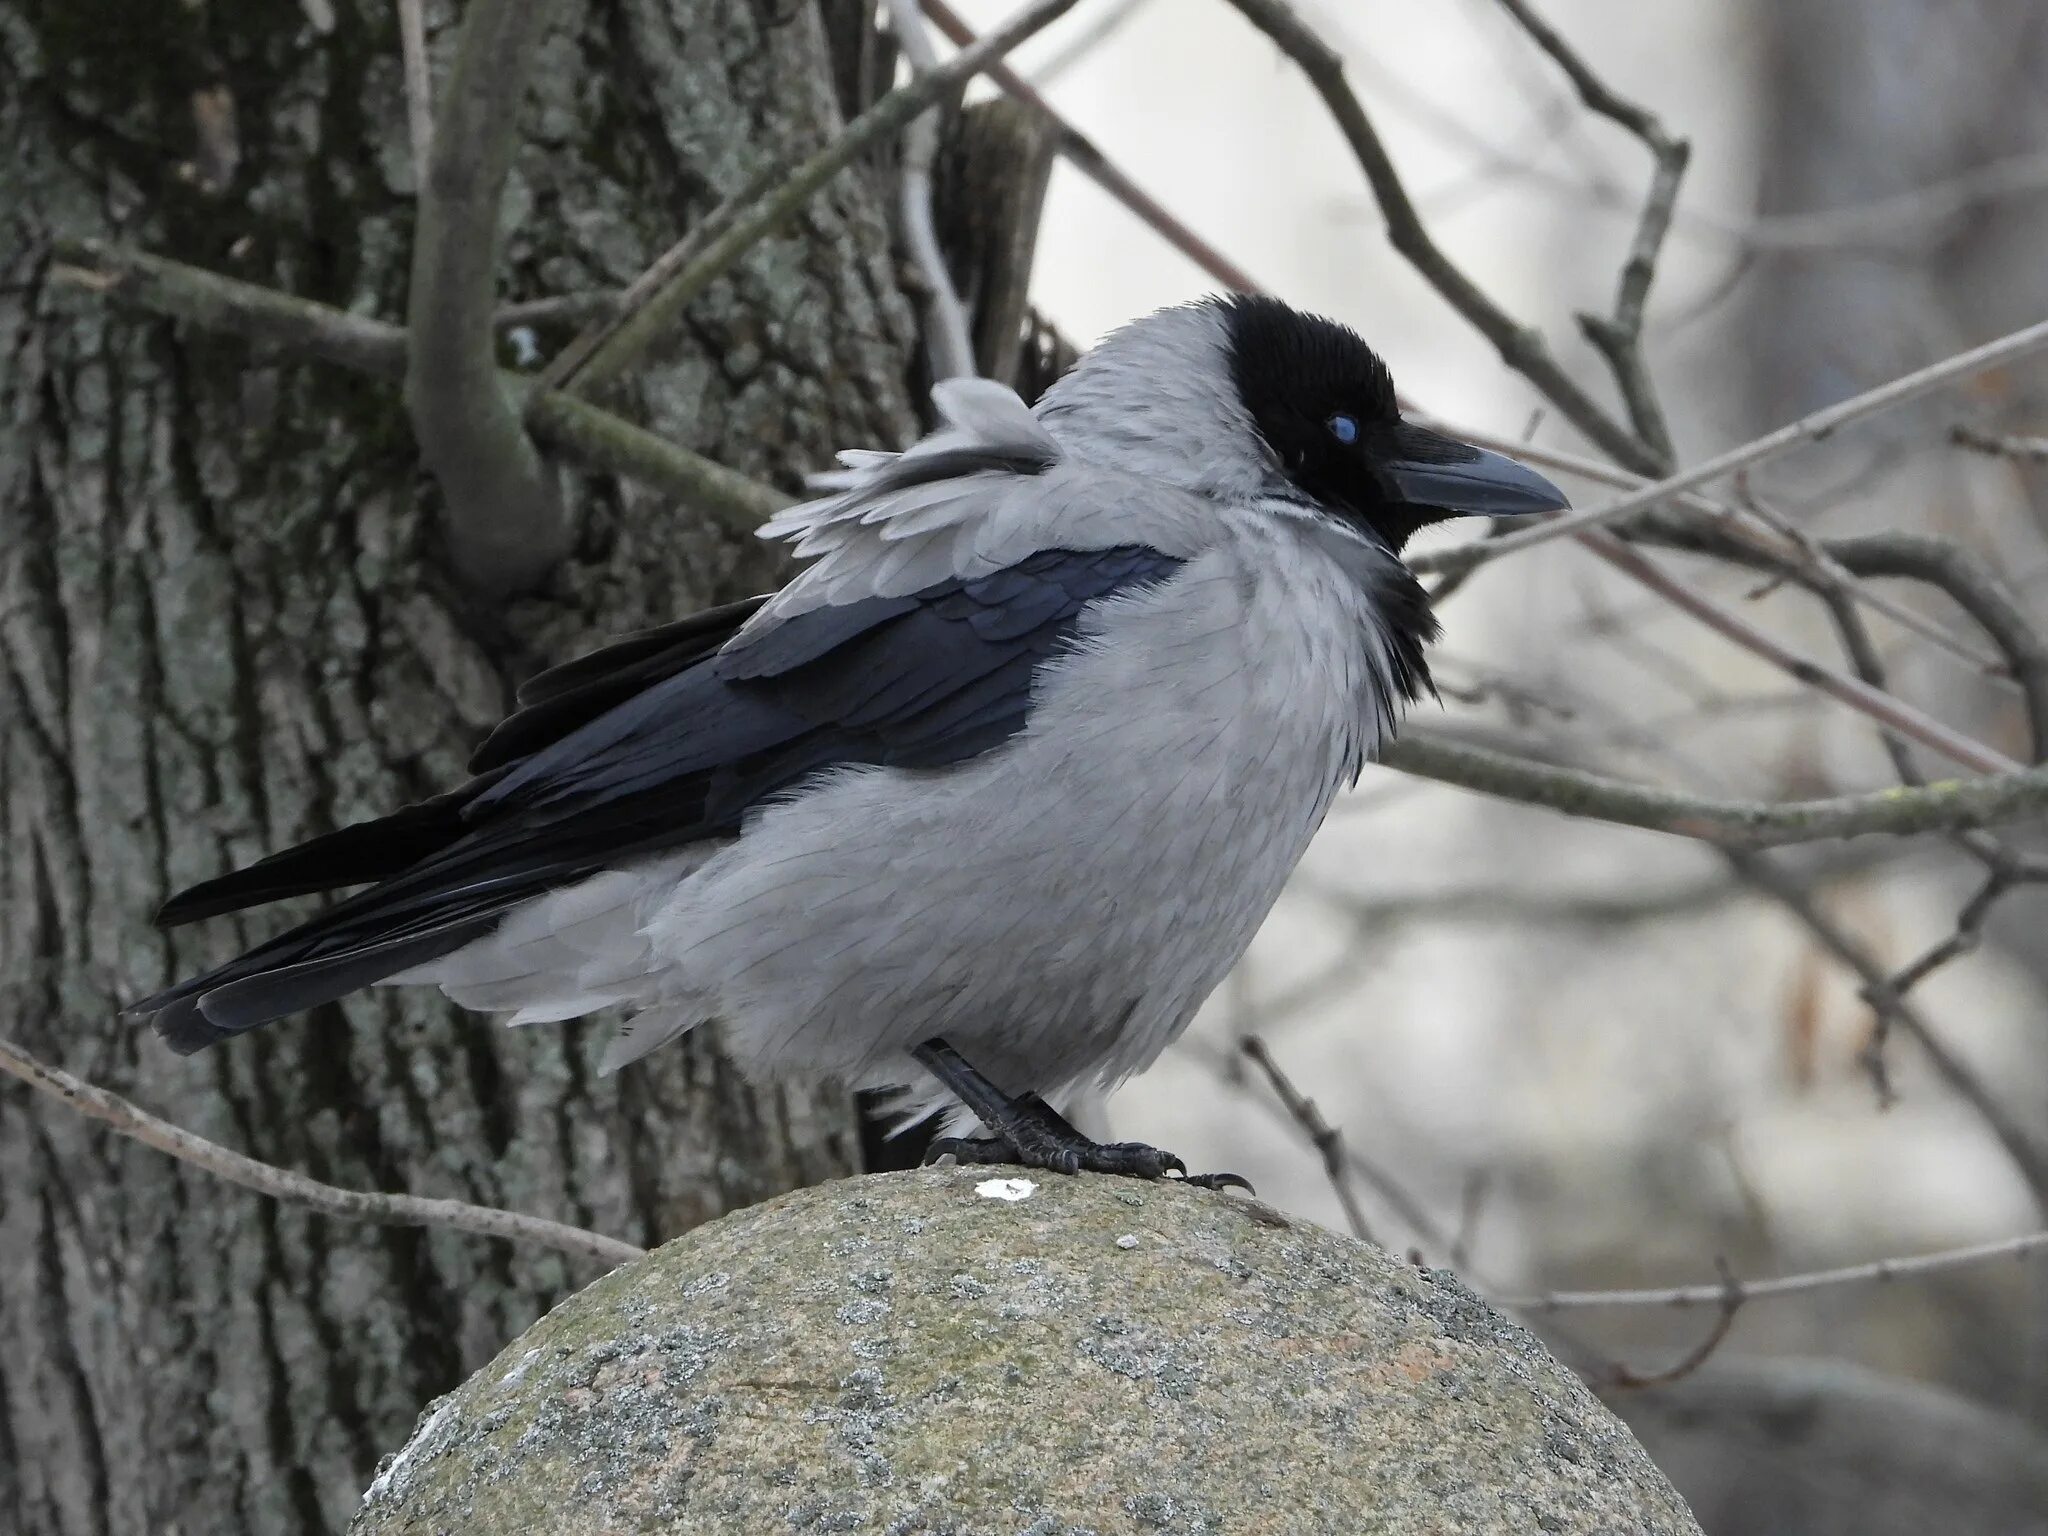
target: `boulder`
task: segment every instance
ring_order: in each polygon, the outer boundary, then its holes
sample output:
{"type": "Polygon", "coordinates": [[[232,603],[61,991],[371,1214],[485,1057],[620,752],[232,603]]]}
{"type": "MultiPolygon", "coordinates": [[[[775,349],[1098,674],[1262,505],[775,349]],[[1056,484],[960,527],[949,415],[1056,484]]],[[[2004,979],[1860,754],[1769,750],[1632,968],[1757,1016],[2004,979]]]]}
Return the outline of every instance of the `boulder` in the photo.
{"type": "Polygon", "coordinates": [[[467,1383],[429,1408],[409,1444],[381,1469],[351,1529],[358,1536],[438,1532],[858,1532],[1056,1536],[1214,1532],[1671,1536],[1698,1531],[1682,1502],[1622,1424],[1529,1334],[1488,1307],[1447,1272],[1421,1269],[1245,1198],[1172,1183],[951,1167],[872,1176],[810,1188],[713,1222],[610,1274],[556,1308],[467,1383]]]}

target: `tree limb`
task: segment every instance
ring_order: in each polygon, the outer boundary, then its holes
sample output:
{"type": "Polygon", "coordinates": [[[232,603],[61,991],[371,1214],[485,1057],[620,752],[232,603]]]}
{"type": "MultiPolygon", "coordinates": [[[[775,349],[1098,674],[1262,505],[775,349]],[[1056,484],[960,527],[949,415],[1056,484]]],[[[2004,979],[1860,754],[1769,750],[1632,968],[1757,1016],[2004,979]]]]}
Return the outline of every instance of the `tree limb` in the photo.
{"type": "Polygon", "coordinates": [[[1870,834],[1902,835],[1981,828],[2048,816],[2048,767],[2038,767],[1969,780],[1942,780],[1920,787],[1779,803],[1708,798],[1636,784],[1448,740],[1440,734],[1412,728],[1381,752],[1380,762],[1398,770],[1483,793],[1561,812],[1738,848],[1758,848],[1870,834]]]}
{"type": "Polygon", "coordinates": [[[2048,1230],[2000,1240],[1952,1248],[1918,1256],[1883,1259],[1868,1263],[1752,1281],[1732,1280],[1661,1288],[1554,1291],[1502,1301],[1501,1305],[1534,1312],[1610,1307],[1684,1307],[1725,1304],[1731,1288],[1741,1302],[1794,1295],[1841,1286],[1887,1283],[2005,1259],[2024,1260],[2048,1247],[2048,1230]]]}
{"type": "Polygon", "coordinates": [[[9,1040],[0,1039],[0,1069],[48,1096],[134,1140],[247,1189],[340,1218],[393,1225],[441,1227],[499,1239],[542,1246],[610,1267],[644,1256],[645,1250],[620,1240],[539,1217],[446,1199],[357,1191],[326,1184],[230,1150],[150,1114],[124,1098],[43,1063],[9,1040]]]}
{"type": "Polygon", "coordinates": [[[408,315],[406,400],[422,454],[444,493],[452,563],[464,581],[485,595],[503,595],[530,588],[554,568],[567,550],[571,530],[556,485],[524,428],[497,366],[493,322],[502,194],[516,146],[515,128],[531,61],[560,0],[468,0],[453,68],[441,99],[431,149],[420,182],[408,315]]]}
{"type": "Polygon", "coordinates": [[[1608,525],[1736,471],[1751,468],[1794,449],[1824,440],[1846,425],[1906,404],[1938,389],[2012,362],[2048,346],[2048,321],[2041,321],[1911,372],[1833,406],[1821,410],[1601,506],[1557,516],[1489,542],[1464,546],[1438,568],[1482,564],[1570,534],[1608,525]]]}

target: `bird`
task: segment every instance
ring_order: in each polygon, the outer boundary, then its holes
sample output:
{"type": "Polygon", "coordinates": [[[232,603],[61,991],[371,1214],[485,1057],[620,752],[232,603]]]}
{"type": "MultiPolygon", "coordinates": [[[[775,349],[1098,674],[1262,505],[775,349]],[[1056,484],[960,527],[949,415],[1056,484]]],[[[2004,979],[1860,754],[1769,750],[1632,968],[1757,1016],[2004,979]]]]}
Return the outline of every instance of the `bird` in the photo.
{"type": "Polygon", "coordinates": [[[467,783],[387,816],[342,828],[181,892],[156,914],[165,928],[312,893],[357,890],[243,955],[131,1005],[174,1052],[189,1054],[375,984],[434,986],[463,1007],[530,1025],[623,1009],[600,1064],[608,1073],[713,1020],[730,1057],[753,1081],[820,1080],[895,1093],[904,1125],[944,1111],[949,1129],[928,1157],[1151,1178],[1187,1176],[1183,1160],[1147,1143],[1093,1141],[1054,1107],[1148,1068],[1240,959],[1333,803],[1431,687],[1426,648],[1439,633],[1427,593],[1401,557],[1415,531],[1453,517],[1523,517],[1565,509],[1564,494],[1527,465],[1405,419],[1386,363],[1351,327],[1269,297],[1234,294],[1169,306],[1110,332],[1029,407],[1001,383],[961,376],[933,387],[937,426],[902,452],[851,450],[758,532],[791,545],[797,572],[780,590],[638,633],[535,676],[474,754],[467,783]]]}

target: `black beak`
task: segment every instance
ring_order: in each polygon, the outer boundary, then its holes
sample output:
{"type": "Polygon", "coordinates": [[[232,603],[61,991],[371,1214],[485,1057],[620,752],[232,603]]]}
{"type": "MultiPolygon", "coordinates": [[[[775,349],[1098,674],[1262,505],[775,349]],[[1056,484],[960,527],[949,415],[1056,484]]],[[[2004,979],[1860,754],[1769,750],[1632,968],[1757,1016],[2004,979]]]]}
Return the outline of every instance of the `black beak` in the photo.
{"type": "Polygon", "coordinates": [[[1405,425],[1400,429],[1398,456],[1384,466],[1404,502],[1445,515],[1516,516],[1568,509],[1569,501],[1548,479],[1513,459],[1419,427],[1405,425]]]}

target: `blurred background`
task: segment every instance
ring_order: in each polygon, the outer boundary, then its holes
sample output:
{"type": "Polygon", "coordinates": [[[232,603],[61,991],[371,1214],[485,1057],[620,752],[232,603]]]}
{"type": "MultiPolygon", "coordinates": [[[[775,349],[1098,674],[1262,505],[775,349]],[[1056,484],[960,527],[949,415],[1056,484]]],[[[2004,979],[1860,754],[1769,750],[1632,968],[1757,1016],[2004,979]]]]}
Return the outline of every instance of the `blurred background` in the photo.
{"type": "MultiPolygon", "coordinates": [[[[1183,1042],[1109,1104],[1112,1129],[1245,1173],[1280,1204],[1341,1227],[1347,1218],[1315,1150],[1239,1044],[1254,1034],[1379,1179],[1353,1177],[1374,1236],[1458,1269],[1489,1295],[1702,1282],[1816,1269],[2013,1235],[2043,1225],[2040,1197],[1986,1121],[1905,1039],[1886,1046],[1897,1101],[1884,1106],[1862,1061],[1875,1021],[1854,976],[1779,899],[1758,892],[1709,848],[1514,807],[1372,769],[1339,808],[1245,964],[1183,1042]]],[[[2048,312],[2048,8],[1989,0],[1812,0],[1767,4],[1549,0],[1541,11],[1609,84],[1691,141],[1693,156],[1651,297],[1646,352],[1685,464],[2048,312]]],[[[1709,1365],[1665,1394],[1621,1395],[1712,1531],[2048,1529],[2048,1263],[1986,1266],[1909,1284],[1829,1288],[1743,1306],[1709,1365]]],[[[1264,286],[1352,323],[1385,354],[1407,396],[1455,422],[1583,452],[1586,445],[1387,244],[1366,181],[1302,75],[1226,5],[1112,3],[1024,51],[1022,70],[1123,169],[1264,286]]],[[[1489,565],[1443,609],[1441,722],[1487,740],[1551,744],[1627,777],[1763,799],[1880,786],[1893,771],[1869,722],[1794,684],[1564,543],[1489,565]]],[[[1495,0],[1409,5],[1305,0],[1297,9],[1342,55],[1435,239],[1512,314],[1540,326],[1590,388],[1606,381],[1572,316],[1609,308],[1650,169],[1642,144],[1595,117],[1495,0]]],[[[2039,363],[1984,378],[1767,467],[1752,487],[1817,535],[1908,528],[1956,539],[2008,577],[2037,621],[2048,614],[2045,466],[1963,452],[1948,441],[1956,424],[2043,431],[2039,363]]],[[[2048,897],[2036,886],[1998,903],[1984,945],[1914,989],[1925,1023],[2033,1138],[2048,1130],[2048,897]]],[[[1078,172],[1057,167],[1041,231],[1033,297],[1080,344],[1133,315],[1216,285],[1078,172]]],[[[1823,913],[1893,972],[1948,935],[1982,872],[1947,845],[1859,842],[1782,861],[1823,913]]],[[[1906,632],[1878,630],[1895,689],[2017,757],[2029,752],[2012,696],[1906,632]]],[[[1684,1358],[1713,1326],[1712,1307],[1532,1315],[1563,1349],[1653,1372],[1684,1358]]],[[[1821,605],[1735,567],[1680,560],[1684,577],[1815,656],[1839,656],[1821,605]]],[[[1006,8],[986,1],[962,9],[986,26],[1006,8]]],[[[1565,477],[1581,506],[1611,493],[1565,477]]]]}

